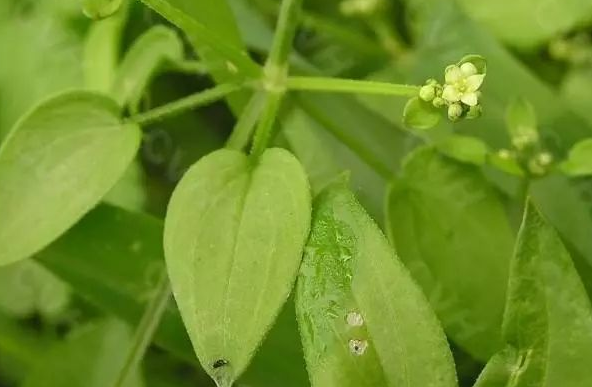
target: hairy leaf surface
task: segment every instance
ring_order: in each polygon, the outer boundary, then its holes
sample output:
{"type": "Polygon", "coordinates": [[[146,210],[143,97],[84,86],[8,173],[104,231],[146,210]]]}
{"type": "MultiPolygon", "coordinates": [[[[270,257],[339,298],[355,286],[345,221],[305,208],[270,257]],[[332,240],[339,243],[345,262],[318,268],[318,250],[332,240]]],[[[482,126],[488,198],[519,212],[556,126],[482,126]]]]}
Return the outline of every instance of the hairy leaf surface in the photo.
{"type": "Polygon", "coordinates": [[[310,192],[308,182],[300,163],[287,150],[269,149],[256,162],[240,152],[225,150],[216,151],[202,159],[189,170],[174,192],[167,214],[164,243],[166,260],[176,300],[198,357],[206,371],[222,386],[230,385],[245,369],[288,296],[296,276],[310,223],[310,192]]]}

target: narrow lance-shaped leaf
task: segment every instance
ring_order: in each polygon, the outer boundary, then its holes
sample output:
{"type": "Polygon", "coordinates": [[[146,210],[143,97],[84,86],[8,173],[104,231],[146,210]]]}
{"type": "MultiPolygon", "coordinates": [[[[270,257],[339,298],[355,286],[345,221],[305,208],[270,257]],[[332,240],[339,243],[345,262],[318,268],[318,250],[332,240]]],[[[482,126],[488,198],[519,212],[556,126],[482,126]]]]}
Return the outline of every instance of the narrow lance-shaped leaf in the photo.
{"type": "Polygon", "coordinates": [[[157,26],[152,28],[139,37],[127,53],[122,62],[118,70],[112,90],[113,97],[122,105],[130,105],[132,111],[137,111],[139,103],[148,84],[157,71],[167,62],[173,63],[183,59],[183,45],[179,37],[175,31],[169,28],[162,26],[157,26]]]}
{"type": "Polygon", "coordinates": [[[198,357],[204,368],[220,386],[229,386],[244,371],[288,296],[296,276],[310,223],[311,202],[308,182],[300,163],[287,150],[269,149],[256,162],[240,152],[225,150],[216,151],[195,164],[183,178],[172,197],[165,224],[165,255],[175,298],[198,357]]]}
{"type": "Polygon", "coordinates": [[[402,387],[451,387],[457,385],[453,360],[443,331],[426,298],[397,257],[380,230],[345,186],[337,184],[326,189],[315,201],[312,228],[298,282],[297,293],[297,311],[307,365],[313,387],[383,386],[402,387]]]}
{"type": "Polygon", "coordinates": [[[141,131],[136,125],[123,123],[120,118],[119,108],[115,102],[103,96],[88,92],[76,91],[65,93],[43,102],[19,122],[0,148],[0,265],[11,263],[33,255],[62,234],[98,203],[123,174],[135,155],[140,143],[141,131]]]}
{"type": "Polygon", "coordinates": [[[508,347],[492,359],[477,382],[476,387],[496,387],[500,386],[525,387],[582,387],[592,385],[592,375],[590,371],[590,360],[592,356],[592,309],[583,285],[574,268],[569,254],[556,233],[546,222],[532,204],[528,203],[512,265],[504,323],[504,337],[508,347]]]}
{"type": "Polygon", "coordinates": [[[504,307],[509,263],[513,246],[513,236],[505,210],[496,192],[477,168],[456,162],[440,155],[432,148],[421,148],[411,155],[405,164],[400,178],[394,181],[387,199],[387,229],[401,258],[426,293],[451,339],[476,358],[486,361],[502,347],[501,324],[504,307]]]}

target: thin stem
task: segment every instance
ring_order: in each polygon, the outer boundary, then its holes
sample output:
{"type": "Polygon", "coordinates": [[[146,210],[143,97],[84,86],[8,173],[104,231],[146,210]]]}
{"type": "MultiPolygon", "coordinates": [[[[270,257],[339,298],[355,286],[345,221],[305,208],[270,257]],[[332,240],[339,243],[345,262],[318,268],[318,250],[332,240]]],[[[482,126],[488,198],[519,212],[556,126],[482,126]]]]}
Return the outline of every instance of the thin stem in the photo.
{"type": "Polygon", "coordinates": [[[411,85],[394,84],[382,82],[342,79],[318,77],[298,77],[289,77],[287,81],[287,86],[289,90],[298,90],[302,91],[319,92],[345,93],[360,94],[369,94],[407,97],[414,97],[418,95],[420,88],[419,86],[411,85]]]}
{"type": "Polygon", "coordinates": [[[273,127],[282,102],[284,93],[278,92],[268,92],[266,95],[265,105],[262,112],[253,142],[251,153],[252,156],[256,158],[260,156],[265,150],[272,136],[273,127]]]}
{"type": "Polygon", "coordinates": [[[227,149],[242,150],[247,146],[257,122],[266,103],[266,92],[262,91],[256,91],[244,109],[233,130],[226,144],[227,149]]]}
{"type": "Polygon", "coordinates": [[[203,106],[221,99],[232,93],[241,89],[244,85],[236,84],[222,84],[178,100],[137,115],[131,117],[126,121],[144,126],[164,119],[168,117],[178,115],[184,112],[198,107],[203,106]]]}
{"type": "Polygon", "coordinates": [[[288,62],[300,17],[302,5],[302,0],[283,0],[281,6],[275,35],[271,51],[265,65],[264,73],[263,86],[267,96],[260,120],[255,135],[251,155],[256,158],[260,156],[266,148],[272,136],[273,127],[285,92],[285,87],[288,71],[288,62]]]}
{"type": "Polygon", "coordinates": [[[287,64],[289,55],[292,49],[293,42],[300,19],[302,4],[302,0],[284,0],[281,5],[273,43],[266,65],[266,67],[271,67],[284,68],[287,64]]]}
{"type": "Polygon", "coordinates": [[[169,301],[171,293],[170,285],[166,271],[163,271],[162,275],[157,287],[157,291],[154,297],[148,305],[137,328],[133,342],[123,367],[114,386],[115,387],[123,387],[127,385],[128,381],[136,371],[148,348],[163,316],[169,301]]]}

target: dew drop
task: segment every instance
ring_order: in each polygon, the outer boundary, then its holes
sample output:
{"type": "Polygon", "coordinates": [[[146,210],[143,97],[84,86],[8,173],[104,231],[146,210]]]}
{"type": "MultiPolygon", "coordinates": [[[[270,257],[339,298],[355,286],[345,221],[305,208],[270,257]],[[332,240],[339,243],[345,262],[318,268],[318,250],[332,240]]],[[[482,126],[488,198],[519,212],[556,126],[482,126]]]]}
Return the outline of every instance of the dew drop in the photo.
{"type": "Polygon", "coordinates": [[[347,324],[353,327],[359,327],[363,325],[364,321],[363,316],[359,313],[354,311],[347,313],[346,320],[347,324]]]}
{"type": "Polygon", "coordinates": [[[368,347],[368,341],[364,340],[353,339],[349,341],[349,346],[350,350],[354,355],[359,356],[363,355],[367,349],[368,347]]]}

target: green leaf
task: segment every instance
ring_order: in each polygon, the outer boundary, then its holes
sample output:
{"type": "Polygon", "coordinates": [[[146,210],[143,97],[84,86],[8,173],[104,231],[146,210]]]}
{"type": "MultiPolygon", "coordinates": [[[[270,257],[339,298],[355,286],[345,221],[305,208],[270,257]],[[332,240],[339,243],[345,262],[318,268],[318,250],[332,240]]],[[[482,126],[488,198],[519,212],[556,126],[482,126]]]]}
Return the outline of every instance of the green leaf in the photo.
{"type": "Polygon", "coordinates": [[[543,44],[546,40],[571,30],[589,21],[592,17],[592,4],[586,0],[570,0],[554,1],[524,0],[518,1],[508,0],[488,1],[462,0],[460,3],[471,17],[488,27],[494,34],[510,44],[520,47],[531,47],[543,44]]]}
{"type": "Polygon", "coordinates": [[[561,170],[567,175],[576,177],[592,175],[592,139],[587,139],[576,144],[570,151],[567,159],[560,166],[561,170]]]}
{"type": "Polygon", "coordinates": [[[457,135],[451,135],[436,143],[436,145],[438,150],[445,155],[459,161],[472,164],[479,165],[485,164],[489,151],[487,145],[480,139],[473,137],[457,135]]]}
{"type": "Polygon", "coordinates": [[[437,125],[441,119],[441,112],[431,104],[422,100],[418,97],[409,100],[404,109],[403,117],[403,121],[406,126],[415,129],[424,130],[429,129],[437,125]]]}
{"type": "Polygon", "coordinates": [[[310,224],[310,194],[307,178],[298,161],[287,150],[271,149],[265,152],[256,164],[242,153],[228,150],[217,151],[202,159],[189,170],[177,187],[170,202],[165,225],[164,247],[173,291],[197,355],[205,370],[222,386],[228,386],[244,371],[287,298],[296,276],[303,248],[310,224]]]}
{"type": "Polygon", "coordinates": [[[0,309],[5,313],[19,318],[30,317],[36,312],[45,318],[51,319],[65,310],[70,300],[70,290],[65,284],[46,269],[34,261],[23,261],[4,267],[0,267],[0,309]]]}
{"type": "Polygon", "coordinates": [[[0,58],[11,58],[0,62],[0,139],[4,138],[18,119],[22,115],[43,99],[60,91],[83,87],[82,67],[82,46],[80,37],[73,33],[71,26],[53,16],[48,11],[15,17],[0,23],[0,58]]]}
{"type": "Polygon", "coordinates": [[[592,355],[592,307],[567,251],[556,233],[546,222],[532,204],[528,203],[512,265],[504,323],[504,336],[509,348],[494,358],[477,384],[478,387],[503,386],[578,387],[592,384],[592,377],[589,371],[589,360],[592,355]],[[512,363],[511,367],[498,367],[500,363],[512,363]]]}
{"type": "MultiPolygon", "coordinates": [[[[125,358],[127,348],[131,343],[131,333],[129,327],[116,320],[106,320],[94,324],[85,326],[74,331],[64,341],[57,344],[46,353],[40,357],[36,365],[30,372],[22,386],[27,387],[103,387],[113,385],[125,358]]],[[[138,372],[125,386],[130,387],[140,387],[144,385],[138,372]]]]}
{"type": "Polygon", "coordinates": [[[437,319],[421,291],[397,257],[380,230],[346,187],[339,184],[327,188],[315,201],[312,227],[297,285],[297,312],[307,365],[313,387],[382,386],[422,386],[435,385],[443,387],[457,385],[453,361],[446,339],[437,319]]]}
{"type": "Polygon", "coordinates": [[[130,105],[132,112],[137,112],[140,101],[151,79],[164,64],[183,60],[184,51],[183,44],[174,30],[163,26],[155,26],[139,37],[127,52],[117,72],[112,92],[113,97],[123,106],[130,105]]]}
{"type": "MultiPolygon", "coordinates": [[[[69,284],[80,295],[105,311],[119,317],[134,327],[138,324],[148,301],[153,298],[158,276],[163,271],[164,261],[162,242],[163,226],[161,221],[153,217],[105,205],[100,205],[63,236],[38,255],[38,261],[69,284]]],[[[280,385],[288,387],[305,387],[308,383],[292,305],[281,314],[246,373],[240,378],[240,383],[261,387],[274,387],[280,385]]],[[[177,310],[171,305],[164,315],[154,338],[156,344],[177,358],[195,365],[195,355],[177,310]]],[[[200,373],[199,386],[209,386],[211,381],[205,374],[200,373]]]]}
{"type": "Polygon", "coordinates": [[[505,298],[509,262],[513,246],[513,236],[504,208],[497,193],[477,168],[442,157],[432,148],[421,148],[411,155],[405,165],[400,179],[394,181],[387,199],[387,229],[401,258],[425,292],[449,336],[462,348],[478,359],[487,359],[501,348],[501,324],[505,298]]]}
{"type": "Polygon", "coordinates": [[[43,102],[18,122],[0,148],[0,212],[3,220],[0,224],[0,265],[18,261],[34,254],[58,237],[95,206],[123,174],[132,160],[139,146],[141,134],[140,129],[134,125],[122,123],[117,105],[108,98],[88,92],[76,91],[62,94],[43,102]]]}
{"type": "Polygon", "coordinates": [[[528,140],[537,141],[539,137],[537,127],[537,122],[536,113],[532,104],[525,99],[521,98],[511,101],[506,112],[506,122],[509,134],[513,141],[524,141],[528,140]]]}
{"type": "Polygon", "coordinates": [[[83,0],[83,11],[86,16],[92,19],[102,19],[110,16],[116,13],[120,8],[125,0],[83,0]]]}

